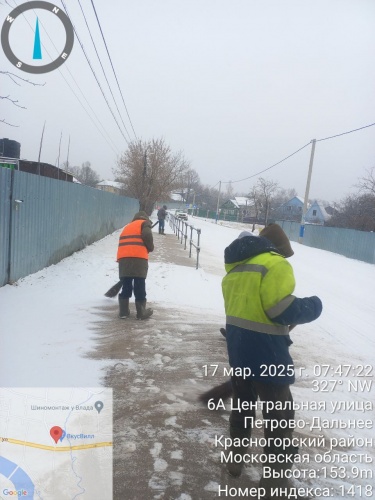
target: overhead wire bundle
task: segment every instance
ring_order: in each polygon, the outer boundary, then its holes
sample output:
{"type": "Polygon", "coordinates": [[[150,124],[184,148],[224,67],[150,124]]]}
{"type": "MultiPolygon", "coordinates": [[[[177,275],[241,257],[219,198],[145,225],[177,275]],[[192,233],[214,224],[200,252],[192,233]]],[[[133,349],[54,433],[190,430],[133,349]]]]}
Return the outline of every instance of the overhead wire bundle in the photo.
{"type": "MultiPolygon", "coordinates": [[[[93,36],[88,17],[84,12],[82,4],[79,0],[79,6],[93,45],[107,85],[117,112],[118,117],[113,110],[102,84],[95,69],[92,61],[89,56],[88,50],[83,45],[79,23],[74,22],[68,11],[66,3],[62,0],[61,2],[65,12],[71,21],[77,41],[81,48],[92,75],[108,110],[120,133],[126,144],[137,138],[133,124],[131,120],[109,50],[100,21],[99,16],[93,1],[91,3],[93,10],[94,16],[98,25],[105,49],[105,56],[108,57],[125,112],[127,117],[125,120],[121,111],[110,82],[109,72],[105,70],[100,53],[103,48],[98,48],[93,36]],[[132,135],[129,131],[125,123],[127,120],[130,124],[132,135]]],[[[78,82],[67,63],[60,67],[58,70],[63,80],[99,133],[113,152],[117,155],[122,151],[123,145],[116,145],[114,137],[108,131],[111,127],[106,125],[109,120],[102,115],[99,117],[95,109],[98,108],[97,101],[91,87],[89,91],[82,88],[82,82],[78,82]]],[[[58,55],[60,52],[51,36],[50,30],[40,22],[40,26],[55,51],[58,55]]],[[[43,51],[52,61],[56,58],[42,42],[43,51]]],[[[18,7],[16,0],[12,0],[13,5],[7,0],[6,4],[13,9],[18,7]]],[[[21,14],[32,32],[34,28],[30,23],[26,16],[21,14]]],[[[35,16],[37,16],[35,9],[34,12],[35,16]]]]}

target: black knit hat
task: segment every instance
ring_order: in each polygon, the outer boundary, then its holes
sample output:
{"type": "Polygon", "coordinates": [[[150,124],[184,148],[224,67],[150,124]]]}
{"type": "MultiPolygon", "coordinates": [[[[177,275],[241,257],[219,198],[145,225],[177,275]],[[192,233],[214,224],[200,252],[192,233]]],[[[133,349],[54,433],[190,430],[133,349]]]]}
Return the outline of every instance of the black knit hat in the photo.
{"type": "Polygon", "coordinates": [[[277,249],[281,254],[287,258],[292,256],[294,253],[291,247],[290,242],[288,238],[283,230],[279,225],[275,224],[270,224],[262,230],[259,234],[259,236],[266,238],[274,244],[277,249]]]}

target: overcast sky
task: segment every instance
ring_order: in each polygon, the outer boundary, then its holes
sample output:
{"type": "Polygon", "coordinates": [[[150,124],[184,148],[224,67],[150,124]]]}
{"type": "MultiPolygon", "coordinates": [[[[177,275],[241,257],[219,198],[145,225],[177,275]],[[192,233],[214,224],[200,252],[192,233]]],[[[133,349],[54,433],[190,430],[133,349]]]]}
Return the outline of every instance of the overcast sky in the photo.
{"type": "MultiPolygon", "coordinates": [[[[257,174],[310,142],[375,123],[375,29],[375,1],[368,0],[94,0],[95,5],[134,129],[138,139],[164,138],[174,150],[182,150],[204,184],[212,185],[231,180],[235,191],[246,194],[259,177],[240,182],[235,181],[257,174]]],[[[53,164],[57,162],[60,136],[62,131],[60,163],[66,160],[70,135],[70,163],[76,165],[88,160],[103,179],[112,179],[117,156],[126,149],[127,144],[107,106],[76,38],[72,54],[60,69],[41,75],[32,75],[16,69],[1,52],[1,68],[45,86],[16,85],[6,76],[0,75],[0,95],[9,95],[28,109],[15,108],[10,102],[1,101],[1,118],[20,127],[15,128],[2,124],[0,136],[20,141],[22,158],[37,161],[43,122],[47,121],[41,160],[53,164]]],[[[375,126],[350,134],[317,143],[309,198],[337,201],[355,190],[354,185],[375,163],[375,126]]],[[[40,22],[44,64],[57,54],[47,35],[51,37],[59,53],[64,45],[64,30],[52,14],[39,10],[17,17],[11,29],[11,47],[20,59],[31,64],[36,13],[40,22]]],[[[300,196],[304,197],[311,148],[310,144],[295,156],[260,175],[278,182],[281,188],[295,188],[300,196]]],[[[78,0],[66,0],[67,9],[114,113],[118,116],[92,44],[78,0]]],[[[131,139],[135,138],[109,63],[91,3],[80,0],[122,116],[131,139]]],[[[1,0],[0,12],[3,20],[16,4],[13,0],[1,0]]]]}

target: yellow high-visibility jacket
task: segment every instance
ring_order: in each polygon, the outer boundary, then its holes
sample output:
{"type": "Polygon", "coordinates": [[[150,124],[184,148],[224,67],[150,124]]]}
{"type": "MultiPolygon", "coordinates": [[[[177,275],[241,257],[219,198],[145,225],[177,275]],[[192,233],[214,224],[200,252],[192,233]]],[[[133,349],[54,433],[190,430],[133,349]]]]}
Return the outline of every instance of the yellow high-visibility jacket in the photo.
{"type": "Polygon", "coordinates": [[[242,262],[224,265],[227,273],[222,282],[222,287],[225,304],[225,310],[227,318],[226,323],[254,331],[276,335],[288,335],[289,331],[288,326],[275,324],[271,319],[278,316],[292,303],[295,298],[292,294],[295,287],[295,281],[292,267],[282,256],[274,252],[267,252],[255,256],[242,262]]]}
{"type": "Polygon", "coordinates": [[[228,355],[231,368],[250,368],[252,380],[280,384],[291,384],[295,381],[293,361],[289,353],[289,347],[292,343],[289,334],[289,325],[295,325],[313,321],[321,314],[322,304],[318,297],[297,298],[293,294],[295,287],[294,271],[289,263],[266,238],[250,235],[236,240],[225,249],[225,268],[227,273],[222,282],[222,289],[225,305],[228,355]]]}

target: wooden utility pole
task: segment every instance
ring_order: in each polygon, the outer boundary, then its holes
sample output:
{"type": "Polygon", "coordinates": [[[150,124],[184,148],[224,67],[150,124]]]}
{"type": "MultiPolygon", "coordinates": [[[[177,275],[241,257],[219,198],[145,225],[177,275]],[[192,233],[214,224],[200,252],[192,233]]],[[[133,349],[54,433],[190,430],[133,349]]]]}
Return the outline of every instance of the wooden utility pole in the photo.
{"type": "Polygon", "coordinates": [[[219,217],[219,203],[220,199],[221,185],[221,181],[219,181],[219,188],[217,204],[216,213],[216,223],[215,221],[216,225],[219,217]]]}
{"type": "Polygon", "coordinates": [[[38,175],[40,175],[40,162],[42,146],[44,134],[45,126],[46,122],[45,120],[43,127],[40,143],[39,153],[38,158],[38,175]]]}
{"type": "Polygon", "coordinates": [[[308,174],[306,187],[304,201],[303,211],[300,228],[299,239],[298,238],[299,243],[303,243],[304,232],[305,228],[305,217],[307,210],[308,199],[311,180],[312,170],[314,158],[316,139],[311,140],[312,145],[308,174]]]}
{"type": "Polygon", "coordinates": [[[57,176],[58,180],[60,177],[59,172],[60,174],[60,165],[59,167],[60,163],[59,164],[60,160],[60,156],[61,144],[62,136],[62,132],[61,132],[59,144],[58,156],[57,163],[58,173],[57,171],[58,177],[57,176]]]}
{"type": "Polygon", "coordinates": [[[67,179],[67,175],[68,171],[67,173],[69,166],[69,159],[70,143],[70,134],[69,136],[68,144],[67,157],[66,164],[65,175],[66,173],[65,178],[66,181],[67,179]]]}

